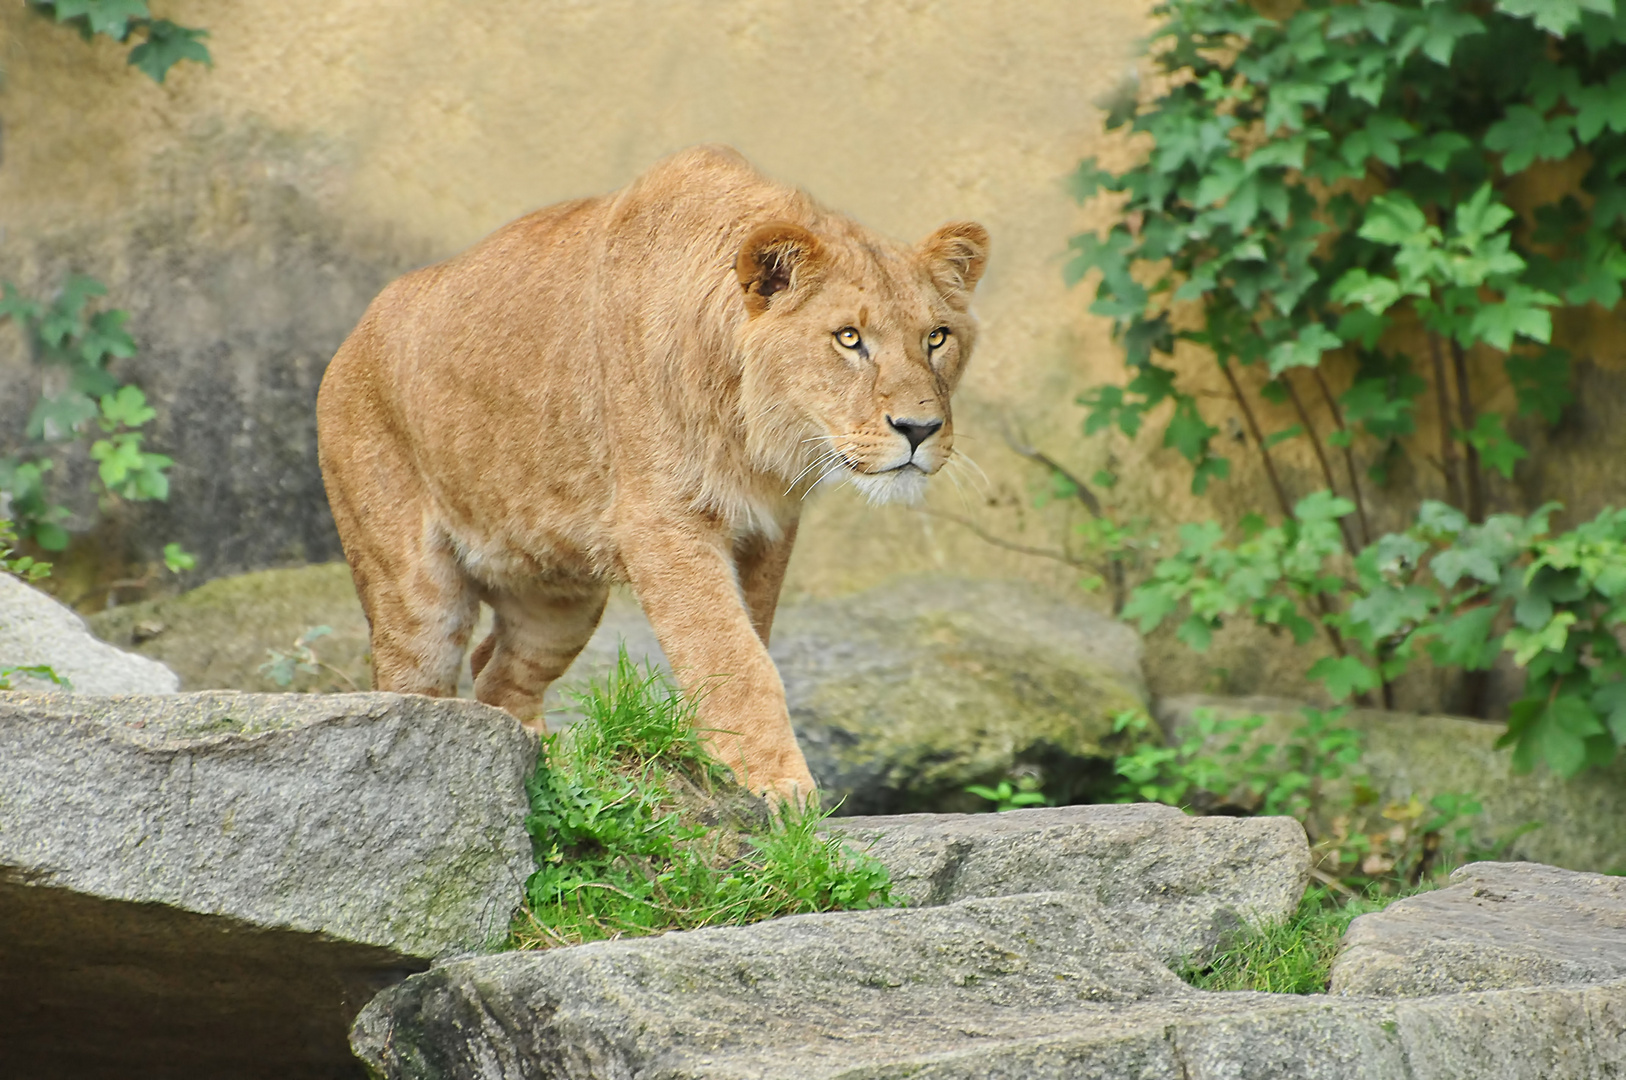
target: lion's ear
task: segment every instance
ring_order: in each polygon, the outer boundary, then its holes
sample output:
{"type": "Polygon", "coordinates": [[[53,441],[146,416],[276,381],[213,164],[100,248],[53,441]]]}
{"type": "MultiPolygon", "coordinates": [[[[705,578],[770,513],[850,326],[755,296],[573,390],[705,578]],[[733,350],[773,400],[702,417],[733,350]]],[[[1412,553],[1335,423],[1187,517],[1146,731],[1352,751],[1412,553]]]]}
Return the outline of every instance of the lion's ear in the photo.
{"type": "Polygon", "coordinates": [[[983,226],[974,222],[959,222],[946,225],[936,231],[921,244],[919,256],[938,289],[950,304],[962,310],[969,306],[971,294],[984,272],[989,244],[989,234],[983,226]]]}
{"type": "Polygon", "coordinates": [[[742,244],[735,263],[736,274],[743,289],[747,308],[753,316],[765,311],[775,295],[811,284],[816,278],[823,262],[822,246],[816,237],[802,226],[787,221],[775,221],[756,228],[742,244]]]}

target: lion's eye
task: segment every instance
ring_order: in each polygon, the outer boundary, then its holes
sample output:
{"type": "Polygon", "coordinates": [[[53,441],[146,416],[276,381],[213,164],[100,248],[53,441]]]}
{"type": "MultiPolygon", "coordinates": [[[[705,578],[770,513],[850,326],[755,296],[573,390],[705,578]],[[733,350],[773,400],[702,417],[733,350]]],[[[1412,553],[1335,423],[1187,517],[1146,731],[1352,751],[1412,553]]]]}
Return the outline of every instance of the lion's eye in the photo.
{"type": "Polygon", "coordinates": [[[945,343],[949,336],[950,331],[945,327],[939,327],[932,330],[927,338],[927,344],[929,349],[934,350],[939,348],[945,343]]]}
{"type": "Polygon", "coordinates": [[[862,342],[862,337],[857,329],[849,326],[836,331],[834,335],[837,341],[842,347],[850,349],[858,348],[862,342]]]}

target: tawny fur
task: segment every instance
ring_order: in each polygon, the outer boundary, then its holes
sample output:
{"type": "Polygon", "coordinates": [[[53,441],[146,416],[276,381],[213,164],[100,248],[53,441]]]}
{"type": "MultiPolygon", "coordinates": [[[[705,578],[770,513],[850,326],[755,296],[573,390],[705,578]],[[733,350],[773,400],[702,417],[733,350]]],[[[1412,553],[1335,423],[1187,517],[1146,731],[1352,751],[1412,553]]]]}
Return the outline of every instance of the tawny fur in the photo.
{"type": "Polygon", "coordinates": [[[911,499],[952,454],[951,400],[977,333],[968,302],[986,261],[987,232],[970,222],[946,226],[913,250],[888,243],[795,190],[767,181],[731,150],[702,147],[673,156],[616,194],[550,206],[512,223],[462,254],[394,281],[373,303],[326,370],[318,402],[319,457],[336,522],[370,624],[376,686],[385,690],[451,696],[480,600],[494,608],[494,631],[473,653],[477,697],[540,726],[543,693],[590,639],[612,582],[630,582],[681,682],[704,687],[698,714],[707,744],[754,789],[800,798],[814,789],[766,646],[803,499],[819,482],[851,481],[875,500],[911,499]]]}

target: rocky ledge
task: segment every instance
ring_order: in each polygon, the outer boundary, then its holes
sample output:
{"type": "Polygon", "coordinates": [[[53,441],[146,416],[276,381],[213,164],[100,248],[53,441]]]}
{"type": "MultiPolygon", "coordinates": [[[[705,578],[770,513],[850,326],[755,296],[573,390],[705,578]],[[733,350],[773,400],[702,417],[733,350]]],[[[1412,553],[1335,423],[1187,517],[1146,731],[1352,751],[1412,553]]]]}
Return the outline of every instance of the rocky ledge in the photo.
{"type": "MultiPolygon", "coordinates": [[[[1359,921],[1336,981],[1366,992],[1305,996],[1198,992],[1177,979],[1126,925],[1087,892],[1048,892],[961,901],[929,908],[791,917],[763,924],[444,963],[383,992],[361,1012],[352,1033],[352,1045],[378,1075],[415,1080],[640,1077],[668,1080],[922,1080],[1135,1078],[1145,1080],[1253,1077],[1289,1080],[1578,1080],[1620,1076],[1626,1069],[1626,984],[1618,963],[1626,942],[1626,905],[1612,879],[1496,864],[1466,867],[1452,888],[1359,921]],[[1586,963],[1500,965],[1495,990],[1410,995],[1421,983],[1454,989],[1474,984],[1471,954],[1482,903],[1516,902],[1516,919],[1547,927],[1522,944],[1530,956],[1575,948],[1566,915],[1584,909],[1596,957],[1586,963]],[[1425,941],[1457,942],[1452,978],[1440,981],[1425,941]],[[1386,978],[1363,980],[1381,951],[1386,978]],[[1533,891],[1535,879],[1563,887],[1533,891]],[[1395,977],[1409,966],[1418,978],[1395,977]]],[[[1481,943],[1480,962],[1499,963],[1493,943],[1481,943]]]]}

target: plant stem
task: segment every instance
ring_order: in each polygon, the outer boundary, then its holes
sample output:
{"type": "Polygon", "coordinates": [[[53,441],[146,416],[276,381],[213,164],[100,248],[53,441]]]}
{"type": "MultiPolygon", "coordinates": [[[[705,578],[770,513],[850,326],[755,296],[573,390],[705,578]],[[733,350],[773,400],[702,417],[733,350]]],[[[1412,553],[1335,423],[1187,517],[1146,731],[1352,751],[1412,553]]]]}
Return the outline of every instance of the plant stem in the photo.
{"type": "MultiPolygon", "coordinates": [[[[1336,486],[1331,467],[1313,423],[1292,379],[1290,371],[1284,371],[1280,379],[1287,392],[1311,445],[1329,491],[1336,495],[1336,486]]],[[[1353,558],[1359,551],[1349,522],[1340,516],[1338,524],[1348,554],[1353,558]]]]}
{"type": "Polygon", "coordinates": [[[1259,451],[1268,478],[1285,520],[1296,520],[1284,487],[1276,470],[1269,450],[1266,446],[1260,426],[1227,359],[1220,357],[1218,363],[1230,386],[1234,400],[1242,412],[1249,431],[1259,451]]]}
{"type": "MultiPolygon", "coordinates": [[[[1099,520],[1106,517],[1099,499],[1087,485],[1059,462],[1027,442],[1025,438],[1018,439],[1007,426],[1003,433],[1006,444],[1015,453],[1044,466],[1067,481],[1073,489],[1075,496],[1092,516],[1099,520]]],[[[1125,569],[1121,561],[1108,557],[1103,577],[1112,585],[1114,614],[1120,613],[1127,598],[1127,587],[1125,569]]],[[[1063,560],[1078,565],[1070,556],[1064,556],[1063,560]]]]}
{"type": "Polygon", "coordinates": [[[1453,366],[1457,385],[1458,405],[1465,445],[1467,501],[1467,513],[1471,523],[1483,523],[1485,516],[1485,503],[1484,480],[1477,449],[1467,438],[1467,433],[1473,431],[1476,425],[1476,419],[1471,397],[1465,351],[1456,340],[1452,338],[1451,345],[1453,366]]]}
{"type": "Polygon", "coordinates": [[[1363,546],[1371,543],[1372,537],[1353,453],[1352,440],[1344,422],[1337,401],[1319,367],[1310,369],[1318,385],[1336,427],[1343,438],[1342,452],[1346,466],[1361,532],[1363,546]]]}
{"type": "Polygon", "coordinates": [[[1458,472],[1455,445],[1453,438],[1447,377],[1438,334],[1431,330],[1428,335],[1434,376],[1434,386],[1438,401],[1441,450],[1441,464],[1447,487],[1447,500],[1461,510],[1465,505],[1460,477],[1458,472]]]}

